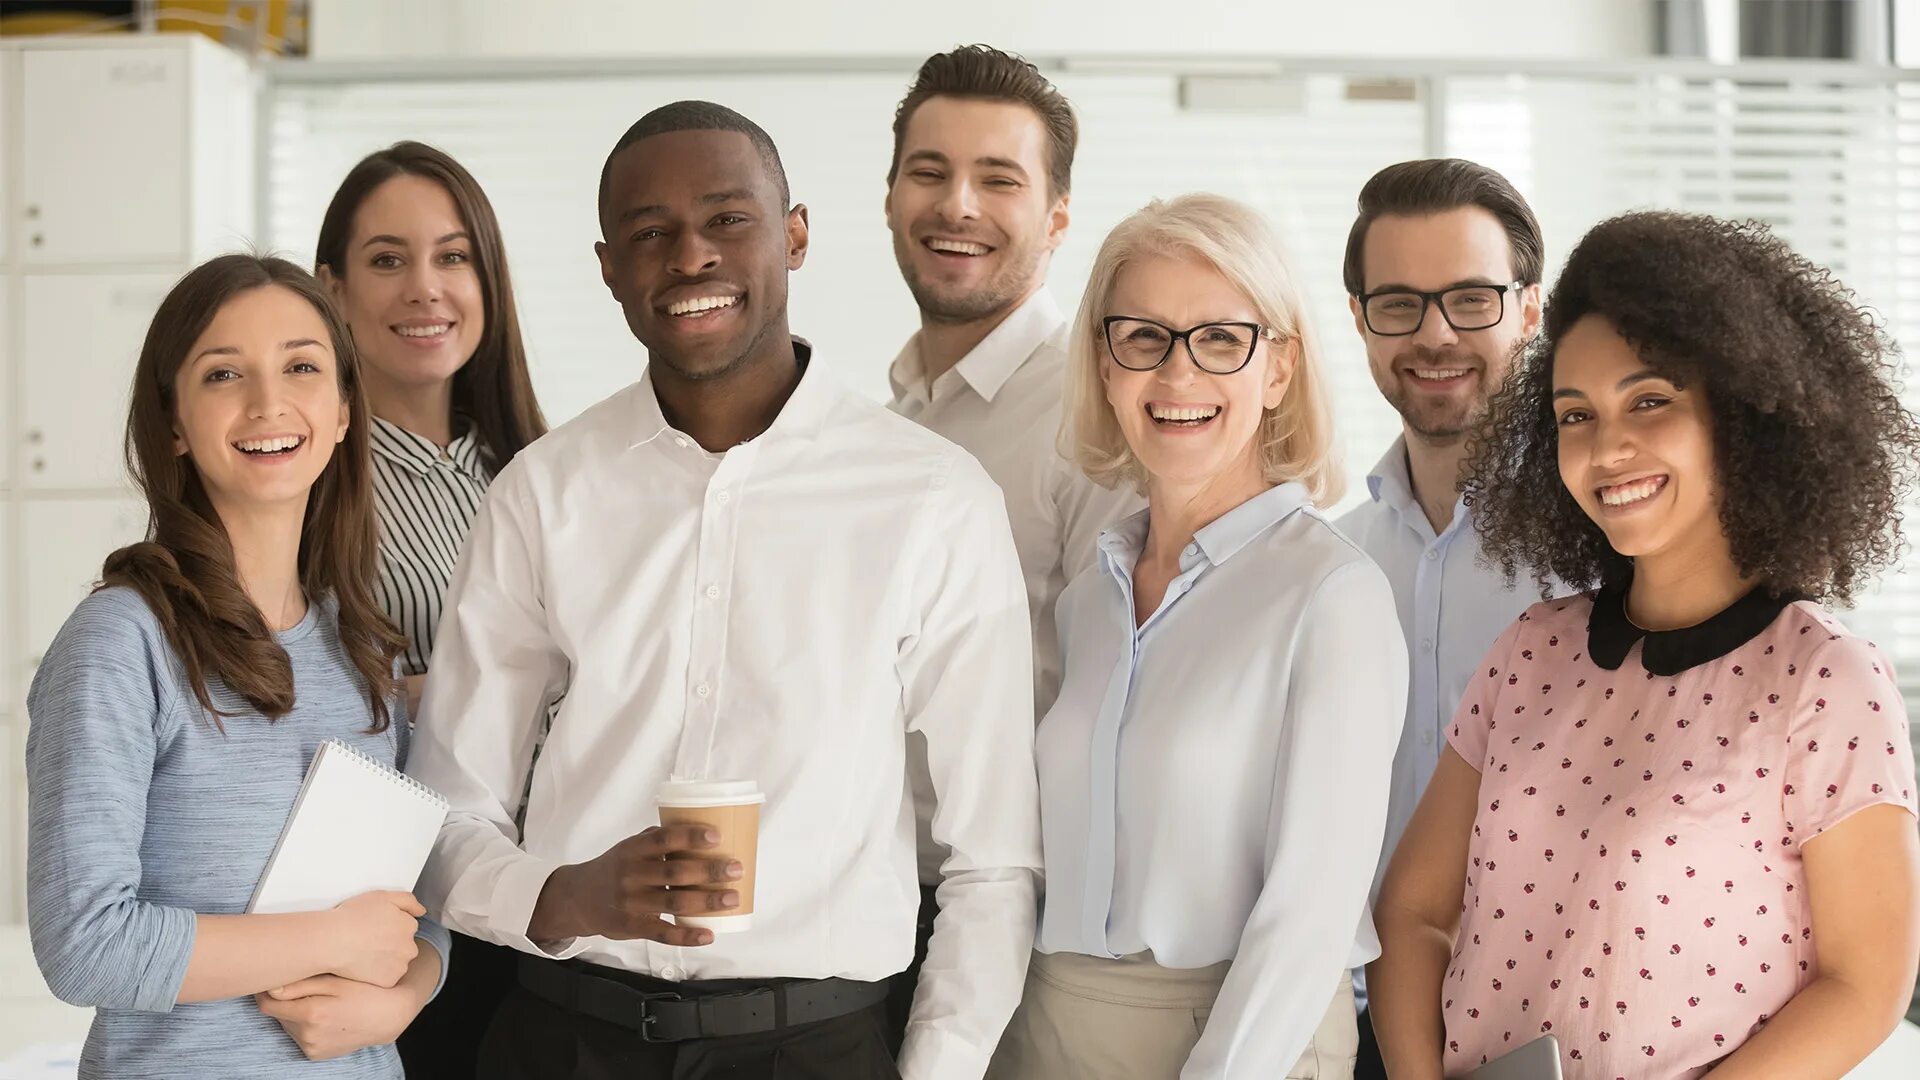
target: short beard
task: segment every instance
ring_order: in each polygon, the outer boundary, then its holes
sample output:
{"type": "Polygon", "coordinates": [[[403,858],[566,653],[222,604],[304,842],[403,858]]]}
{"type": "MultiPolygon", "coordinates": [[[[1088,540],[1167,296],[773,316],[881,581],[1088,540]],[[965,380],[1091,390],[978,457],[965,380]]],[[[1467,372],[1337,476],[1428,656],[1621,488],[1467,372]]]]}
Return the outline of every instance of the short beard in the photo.
{"type": "Polygon", "coordinates": [[[940,295],[926,287],[911,270],[904,270],[904,278],[924,319],[934,322],[965,324],[1004,312],[1012,306],[1024,292],[1024,288],[1002,288],[1000,282],[992,282],[970,293],[959,296],[940,295]]]}
{"type": "MultiPolygon", "coordinates": [[[[1472,358],[1477,369],[1481,392],[1476,398],[1462,405],[1418,399],[1402,390],[1398,374],[1404,359],[1410,355],[1439,358],[1441,354],[1415,346],[1394,359],[1395,376],[1386,395],[1389,404],[1400,414],[1407,429],[1429,445],[1440,446],[1455,445],[1473,432],[1486,418],[1491,397],[1501,388],[1494,382],[1492,366],[1481,353],[1462,349],[1447,354],[1448,359],[1472,358]]],[[[1524,347],[1525,341],[1516,343],[1509,352],[1503,372],[1511,370],[1512,362],[1524,347]]]]}
{"type": "Polygon", "coordinates": [[[942,295],[920,279],[906,246],[914,241],[895,238],[896,259],[904,280],[924,319],[936,323],[965,324],[1004,314],[1028,294],[1043,270],[1041,252],[1017,247],[1003,250],[1002,254],[1021,257],[1021,261],[1010,259],[1007,271],[971,292],[960,296],[942,295]]]}

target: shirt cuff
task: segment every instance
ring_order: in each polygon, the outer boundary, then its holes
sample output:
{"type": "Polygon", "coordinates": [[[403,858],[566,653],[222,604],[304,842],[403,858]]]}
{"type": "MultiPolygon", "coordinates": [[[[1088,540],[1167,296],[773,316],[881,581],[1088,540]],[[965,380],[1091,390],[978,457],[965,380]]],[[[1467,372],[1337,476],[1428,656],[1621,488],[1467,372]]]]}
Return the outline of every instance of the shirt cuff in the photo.
{"type": "Polygon", "coordinates": [[[493,886],[488,922],[494,931],[495,939],[521,951],[560,960],[570,959],[584,951],[590,942],[591,938],[569,938],[554,942],[538,943],[527,937],[526,933],[541,893],[552,874],[561,867],[559,863],[528,855],[514,860],[502,869],[493,886]]]}
{"type": "Polygon", "coordinates": [[[984,1075],[991,1061],[992,1048],[983,1049],[935,1025],[923,1022],[909,1025],[898,1061],[901,1080],[976,1080],[984,1075]]]}

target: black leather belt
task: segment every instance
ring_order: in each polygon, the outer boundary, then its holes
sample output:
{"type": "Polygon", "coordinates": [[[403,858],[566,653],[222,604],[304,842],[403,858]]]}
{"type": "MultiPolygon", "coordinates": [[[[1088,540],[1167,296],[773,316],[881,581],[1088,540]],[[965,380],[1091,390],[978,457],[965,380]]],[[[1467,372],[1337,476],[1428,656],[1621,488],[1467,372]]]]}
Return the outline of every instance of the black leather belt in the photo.
{"type": "MultiPolygon", "coordinates": [[[[840,979],[802,980],[742,990],[700,990],[689,988],[653,992],[597,973],[591,964],[545,960],[524,955],[519,958],[518,980],[531,993],[559,1007],[635,1031],[647,1042],[672,1042],[763,1033],[844,1016],[882,1003],[887,997],[888,983],[840,979]]],[[[648,979],[664,987],[674,984],[648,979]]]]}

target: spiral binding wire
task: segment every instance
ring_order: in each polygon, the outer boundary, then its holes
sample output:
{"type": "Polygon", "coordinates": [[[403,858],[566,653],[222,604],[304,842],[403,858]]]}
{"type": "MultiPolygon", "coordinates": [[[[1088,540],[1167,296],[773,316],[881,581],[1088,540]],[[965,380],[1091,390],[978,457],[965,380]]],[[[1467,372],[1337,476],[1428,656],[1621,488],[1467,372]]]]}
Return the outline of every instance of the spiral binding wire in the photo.
{"type": "Polygon", "coordinates": [[[352,746],[337,739],[324,740],[323,746],[330,746],[335,750],[404,786],[444,811],[449,810],[449,802],[442,794],[352,746]]]}

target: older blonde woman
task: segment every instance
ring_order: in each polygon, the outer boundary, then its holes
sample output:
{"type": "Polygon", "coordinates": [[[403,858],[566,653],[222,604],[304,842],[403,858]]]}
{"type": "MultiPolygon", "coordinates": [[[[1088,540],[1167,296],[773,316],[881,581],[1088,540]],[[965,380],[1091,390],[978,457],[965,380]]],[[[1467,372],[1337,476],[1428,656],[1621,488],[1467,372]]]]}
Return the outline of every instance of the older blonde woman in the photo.
{"type": "Polygon", "coordinates": [[[1068,585],[1058,610],[1064,686],[1037,733],[1047,890],[1026,996],[993,1062],[994,1080],[1351,1077],[1357,1039],[1348,968],[1378,952],[1353,946],[1383,834],[1391,762],[1403,714],[1407,662],[1392,595],[1384,575],[1322,516],[1340,489],[1316,341],[1295,280],[1268,225],[1251,209],[1220,196],[1192,195],[1149,205],[1118,226],[1101,248],[1076,324],[1062,447],[1098,482],[1140,489],[1149,506],[1102,535],[1098,563],[1068,585]]]}

